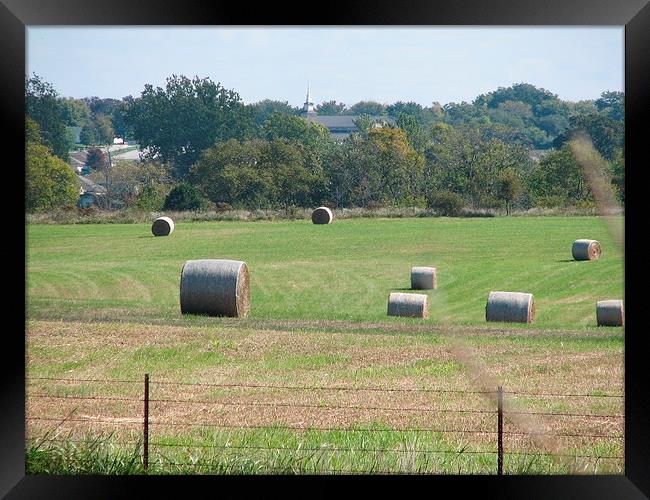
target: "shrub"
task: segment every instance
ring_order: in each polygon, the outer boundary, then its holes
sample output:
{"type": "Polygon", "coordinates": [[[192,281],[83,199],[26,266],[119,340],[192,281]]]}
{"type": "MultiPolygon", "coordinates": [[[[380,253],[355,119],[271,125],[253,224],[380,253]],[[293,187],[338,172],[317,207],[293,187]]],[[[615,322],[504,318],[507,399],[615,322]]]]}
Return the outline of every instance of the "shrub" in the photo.
{"type": "Polygon", "coordinates": [[[439,191],[433,195],[429,201],[429,208],[433,209],[440,214],[444,216],[456,216],[460,214],[465,207],[465,201],[461,195],[450,191],[439,191]]]}
{"type": "Polygon", "coordinates": [[[542,208],[555,208],[564,207],[567,205],[565,197],[556,195],[550,195],[548,196],[542,196],[538,197],[535,201],[535,206],[542,208]]]}
{"type": "Polygon", "coordinates": [[[384,204],[380,202],[376,201],[369,201],[365,204],[364,208],[372,210],[381,209],[379,208],[384,208],[384,204]]]}
{"type": "Polygon", "coordinates": [[[181,211],[185,210],[196,211],[207,209],[207,201],[196,187],[192,185],[183,183],[177,185],[170,191],[165,200],[164,206],[164,210],[172,210],[181,211]]]}
{"type": "Polygon", "coordinates": [[[215,203],[215,208],[216,212],[222,213],[223,212],[232,211],[233,207],[228,203],[224,202],[219,202],[215,203]]]}
{"type": "Polygon", "coordinates": [[[167,188],[162,185],[151,184],[144,187],[138,196],[135,204],[137,208],[150,211],[160,211],[163,207],[166,200],[167,188]]]}

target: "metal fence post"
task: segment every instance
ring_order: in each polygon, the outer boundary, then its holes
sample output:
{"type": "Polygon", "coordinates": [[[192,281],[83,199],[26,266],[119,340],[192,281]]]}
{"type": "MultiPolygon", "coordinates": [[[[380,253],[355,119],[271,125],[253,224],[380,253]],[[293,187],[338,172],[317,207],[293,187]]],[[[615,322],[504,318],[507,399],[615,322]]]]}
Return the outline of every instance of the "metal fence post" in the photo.
{"type": "Polygon", "coordinates": [[[143,462],[145,474],[148,470],[148,457],[149,445],[148,441],[149,427],[149,374],[147,373],[144,380],[144,418],[143,441],[143,462]]]}
{"type": "Polygon", "coordinates": [[[498,475],[503,475],[503,390],[502,386],[498,386],[497,395],[498,393],[498,472],[497,470],[498,475]]]}

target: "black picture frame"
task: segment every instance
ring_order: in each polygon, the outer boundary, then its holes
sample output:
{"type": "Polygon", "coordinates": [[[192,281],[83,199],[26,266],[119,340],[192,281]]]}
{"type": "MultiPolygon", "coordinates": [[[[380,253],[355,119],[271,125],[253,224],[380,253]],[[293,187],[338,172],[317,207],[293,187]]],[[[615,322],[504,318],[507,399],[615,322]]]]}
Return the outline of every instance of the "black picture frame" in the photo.
{"type": "MultiPolygon", "coordinates": [[[[3,246],[5,267],[13,271],[11,283],[5,286],[5,318],[15,320],[4,324],[0,401],[0,495],[10,498],[81,498],[176,497],[203,488],[209,496],[246,496],[251,488],[263,486],[264,497],[274,493],[284,496],[314,496],[351,493],[350,486],[361,478],[339,477],[319,477],[319,489],[313,488],[314,477],[243,478],[207,476],[110,477],[100,476],[26,476],[24,460],[25,408],[25,345],[24,330],[26,318],[16,312],[25,309],[25,296],[19,292],[26,280],[19,262],[25,259],[26,237],[24,219],[14,215],[25,207],[19,187],[24,185],[24,89],[26,45],[26,26],[49,25],[392,25],[608,26],[625,26],[626,161],[625,276],[626,326],[625,345],[625,475],[615,476],[439,476],[409,478],[410,487],[424,486],[424,493],[437,494],[443,486],[451,487],[454,495],[470,491],[483,497],[514,498],[647,498],[650,494],[650,434],[648,430],[650,395],[645,386],[645,332],[641,324],[641,294],[635,293],[646,265],[641,253],[643,168],[646,138],[642,129],[650,117],[650,0],[465,0],[392,2],[384,0],[367,0],[333,4],[313,3],[281,5],[271,1],[246,7],[239,4],[190,0],[141,0],[137,3],[124,0],[0,0],[0,80],[2,84],[0,120],[5,124],[0,140],[5,157],[5,187],[0,198],[4,206],[3,226],[13,226],[3,246]]],[[[365,495],[371,490],[407,494],[400,477],[363,478],[365,495]]]]}

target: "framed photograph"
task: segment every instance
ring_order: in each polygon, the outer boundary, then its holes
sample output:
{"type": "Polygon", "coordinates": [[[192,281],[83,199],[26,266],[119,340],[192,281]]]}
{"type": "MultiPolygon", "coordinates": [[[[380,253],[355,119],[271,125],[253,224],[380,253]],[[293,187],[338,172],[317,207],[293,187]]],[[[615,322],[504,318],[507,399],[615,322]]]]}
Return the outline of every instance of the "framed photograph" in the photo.
{"type": "Polygon", "coordinates": [[[501,0],[434,3],[355,2],[338,8],[214,5],[197,2],[60,2],[1,0],[0,15],[5,163],[21,189],[5,189],[8,214],[24,203],[25,218],[9,217],[19,237],[10,238],[8,256],[19,290],[6,293],[7,312],[25,311],[5,334],[0,492],[8,498],[133,497],[191,489],[308,488],[314,481],[337,492],[351,481],[386,489],[404,480],[503,498],[646,498],[649,494],[647,412],[639,292],[642,162],[642,131],[650,110],[650,9],[646,0],[547,2],[501,0]]]}

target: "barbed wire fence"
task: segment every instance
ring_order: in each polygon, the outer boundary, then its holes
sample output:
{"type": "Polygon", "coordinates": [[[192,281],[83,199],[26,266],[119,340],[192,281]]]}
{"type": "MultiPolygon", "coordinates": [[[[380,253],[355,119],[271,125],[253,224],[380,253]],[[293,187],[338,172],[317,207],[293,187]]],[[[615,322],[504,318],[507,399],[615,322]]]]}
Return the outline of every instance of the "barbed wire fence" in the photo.
{"type": "MultiPolygon", "coordinates": [[[[104,386],[133,384],[131,392],[136,392],[138,383],[143,385],[141,396],[126,397],[100,394],[62,394],[28,391],[27,399],[77,402],[124,403],[133,407],[126,416],[95,415],[82,417],[76,416],[77,407],[64,416],[28,415],[25,419],[46,429],[44,434],[27,437],[30,441],[84,443],[89,438],[79,439],[70,435],[62,439],[54,434],[63,424],[90,425],[92,429],[101,428],[103,434],[105,426],[141,428],[139,439],[113,440],[114,445],[140,446],[143,469],[148,472],[151,452],[167,466],[207,469],[204,462],[171,460],[159,450],[170,449],[206,449],[238,452],[244,455],[251,452],[357,454],[408,454],[412,456],[496,456],[496,474],[503,474],[504,456],[549,457],[622,461],[624,457],[618,454],[553,453],[518,449],[514,440],[544,436],[566,439],[623,441],[624,414],[563,411],[510,411],[504,403],[507,397],[515,396],[540,399],[597,398],[622,402],[623,394],[506,391],[500,386],[493,391],[428,388],[355,387],[343,386],[236,383],[211,383],[153,380],[145,373],[144,380],[37,377],[28,377],[28,381],[50,382],[67,384],[96,383],[104,386]],[[492,421],[492,427],[470,428],[454,426],[416,426],[397,428],[365,428],[287,423],[262,423],[254,424],[204,419],[186,422],[167,419],[151,411],[152,404],[187,408],[193,405],[220,407],[307,409],[322,412],[370,411],[459,416],[475,415],[492,421]],[[215,443],[207,444],[187,441],[179,442],[150,439],[151,430],[168,428],[227,430],[278,430],[296,432],[393,433],[451,435],[457,436],[474,435],[493,440],[494,447],[489,449],[465,449],[434,448],[346,446],[288,446],[252,444],[215,443]],[[259,389],[292,392],[416,393],[430,395],[457,395],[462,398],[472,395],[495,396],[496,408],[450,408],[438,406],[389,406],[373,404],[339,404],[275,401],[236,401],[183,397],[187,388],[224,390],[235,389],[246,391],[259,389]],[[581,419],[590,423],[589,432],[559,432],[555,430],[523,431],[509,423],[508,415],[531,415],[552,419],[581,419]],[[151,385],[173,390],[174,397],[151,397],[151,385]]],[[[420,472],[373,468],[363,469],[327,467],[324,473],[373,474],[416,474],[420,472]]],[[[286,468],[267,466],[263,470],[285,472],[286,468]]]]}

